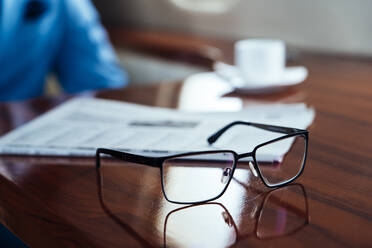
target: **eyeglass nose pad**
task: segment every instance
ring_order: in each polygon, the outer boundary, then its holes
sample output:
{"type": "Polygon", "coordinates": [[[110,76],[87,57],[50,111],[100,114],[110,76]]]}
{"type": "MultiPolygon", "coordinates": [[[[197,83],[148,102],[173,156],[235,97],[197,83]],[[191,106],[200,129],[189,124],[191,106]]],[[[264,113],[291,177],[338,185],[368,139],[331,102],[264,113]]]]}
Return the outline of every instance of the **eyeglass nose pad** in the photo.
{"type": "Polygon", "coordinates": [[[233,225],[233,221],[230,216],[227,212],[223,211],[221,214],[223,218],[225,223],[230,227],[234,226],[233,225]]]}
{"type": "Polygon", "coordinates": [[[230,169],[232,168],[226,167],[223,171],[221,178],[221,182],[222,184],[226,184],[228,181],[231,175],[232,170],[230,169]]]}
{"type": "Polygon", "coordinates": [[[249,167],[252,173],[255,177],[258,177],[258,174],[251,161],[249,163],[249,167]]]}

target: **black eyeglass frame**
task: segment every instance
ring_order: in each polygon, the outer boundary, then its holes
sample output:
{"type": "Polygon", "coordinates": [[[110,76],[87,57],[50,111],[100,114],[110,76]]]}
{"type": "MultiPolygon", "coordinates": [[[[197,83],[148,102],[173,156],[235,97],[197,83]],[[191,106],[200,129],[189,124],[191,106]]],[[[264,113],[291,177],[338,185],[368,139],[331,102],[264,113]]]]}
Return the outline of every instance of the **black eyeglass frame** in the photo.
{"type": "Polygon", "coordinates": [[[101,154],[105,154],[117,159],[128,162],[140,164],[158,168],[160,169],[162,192],[167,201],[178,204],[200,204],[215,200],[222,196],[228,187],[233,177],[238,160],[243,158],[252,157],[253,159],[253,166],[263,183],[270,188],[275,188],[284,186],[296,180],[303,172],[307,156],[309,131],[295,128],[276,126],[250,122],[236,121],[227,125],[209,137],[207,140],[210,145],[217,141],[218,138],[230,128],[236,125],[244,125],[251,126],[272,132],[283,133],[285,135],[260,144],[255,147],[252,152],[239,154],[232,150],[217,150],[201,151],[182,153],[165,156],[156,157],[139,155],[106,148],[98,148],[96,151],[96,169],[99,170],[101,166],[100,160],[101,154]],[[163,165],[164,162],[169,159],[185,156],[208,154],[213,153],[231,153],[234,157],[231,175],[222,192],[215,197],[205,200],[189,202],[182,202],[170,200],[167,196],[164,188],[163,165]],[[296,176],[284,182],[273,185],[268,184],[265,180],[258,165],[256,158],[256,151],[261,147],[287,138],[301,136],[305,139],[305,148],[304,155],[301,167],[296,176]]]}

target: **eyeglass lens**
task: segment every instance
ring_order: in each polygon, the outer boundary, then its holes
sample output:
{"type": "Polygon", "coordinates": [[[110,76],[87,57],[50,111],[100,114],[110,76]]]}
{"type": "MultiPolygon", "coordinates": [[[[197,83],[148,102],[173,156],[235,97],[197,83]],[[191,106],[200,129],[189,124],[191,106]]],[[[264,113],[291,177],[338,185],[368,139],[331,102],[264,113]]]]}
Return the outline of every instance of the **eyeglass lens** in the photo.
{"type": "Polygon", "coordinates": [[[164,192],[168,200],[175,202],[187,203],[191,203],[209,200],[218,196],[225,190],[231,178],[235,161],[233,152],[211,152],[191,155],[187,155],[168,159],[163,162],[163,182],[164,192]]]}
{"type": "Polygon", "coordinates": [[[256,151],[255,155],[258,168],[263,178],[267,185],[272,186],[276,186],[284,183],[296,177],[300,172],[303,166],[306,150],[306,141],[304,136],[300,135],[292,137],[279,140],[260,147],[256,151]]]}

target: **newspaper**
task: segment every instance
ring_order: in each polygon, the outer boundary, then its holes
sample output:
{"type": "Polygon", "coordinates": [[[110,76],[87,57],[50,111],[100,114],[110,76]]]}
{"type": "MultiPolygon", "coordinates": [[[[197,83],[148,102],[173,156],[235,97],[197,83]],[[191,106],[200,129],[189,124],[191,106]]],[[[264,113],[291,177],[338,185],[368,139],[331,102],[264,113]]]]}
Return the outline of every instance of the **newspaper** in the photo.
{"type": "MultiPolygon", "coordinates": [[[[314,118],[314,110],[303,104],[287,104],[261,105],[249,107],[237,112],[193,113],[161,108],[144,106],[109,100],[86,98],[75,98],[42,115],[34,120],[8,133],[0,138],[0,154],[46,155],[51,156],[94,156],[96,148],[102,147],[128,151],[136,153],[145,153],[161,155],[182,152],[224,149],[233,150],[239,153],[252,151],[256,145],[283,135],[247,126],[236,126],[223,135],[214,145],[208,145],[207,138],[211,135],[230,122],[238,120],[293,127],[305,129],[311,124],[314,118]]],[[[268,161],[283,156],[283,148],[276,151],[271,151],[267,156],[268,161]]],[[[289,150],[291,143],[284,149],[289,150]]]]}

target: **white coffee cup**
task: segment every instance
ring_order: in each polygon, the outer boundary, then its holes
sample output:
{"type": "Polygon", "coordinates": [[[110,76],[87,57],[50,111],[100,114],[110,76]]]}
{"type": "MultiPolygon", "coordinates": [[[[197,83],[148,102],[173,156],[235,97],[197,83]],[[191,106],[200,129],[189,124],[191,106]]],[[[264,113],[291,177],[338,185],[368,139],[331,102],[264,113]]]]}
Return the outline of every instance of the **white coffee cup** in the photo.
{"type": "Polygon", "coordinates": [[[235,66],[246,83],[262,83],[275,82],[279,78],[280,78],[285,68],[285,44],[282,40],[268,39],[248,39],[246,40],[242,40],[235,43],[235,66]]]}

